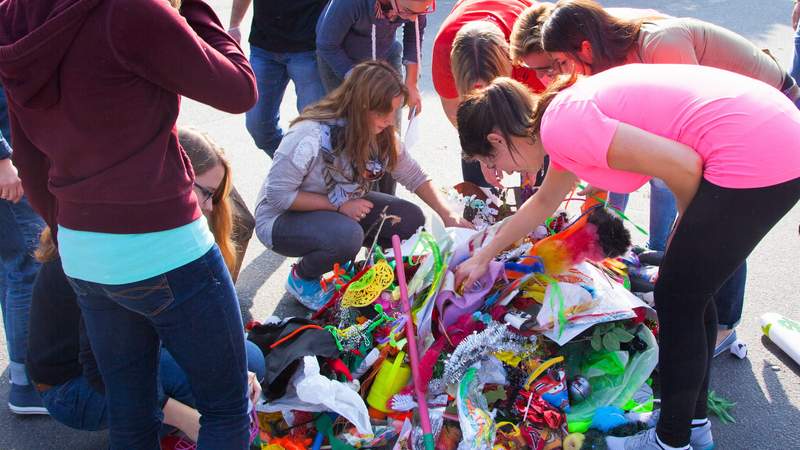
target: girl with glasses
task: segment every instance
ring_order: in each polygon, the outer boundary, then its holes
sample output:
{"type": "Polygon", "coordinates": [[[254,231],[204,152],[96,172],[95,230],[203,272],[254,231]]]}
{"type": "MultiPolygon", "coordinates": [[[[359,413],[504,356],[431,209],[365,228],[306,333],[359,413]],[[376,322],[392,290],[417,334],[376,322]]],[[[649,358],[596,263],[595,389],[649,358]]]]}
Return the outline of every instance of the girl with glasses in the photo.
{"type": "Polygon", "coordinates": [[[194,188],[200,207],[208,222],[211,231],[234,281],[236,282],[248,244],[255,227],[255,220],[232,182],[232,170],[223,150],[208,136],[196,130],[185,128],[179,128],[178,133],[180,144],[189,157],[195,174],[194,188]]]}

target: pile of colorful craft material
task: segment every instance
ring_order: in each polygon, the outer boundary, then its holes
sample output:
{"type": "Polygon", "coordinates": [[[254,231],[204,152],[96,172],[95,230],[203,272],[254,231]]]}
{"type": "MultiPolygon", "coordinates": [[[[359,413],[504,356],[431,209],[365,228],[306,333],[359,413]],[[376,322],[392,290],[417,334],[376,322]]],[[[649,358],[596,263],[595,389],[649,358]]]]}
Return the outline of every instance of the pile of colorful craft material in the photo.
{"type": "MultiPolygon", "coordinates": [[[[651,307],[629,291],[628,263],[631,236],[617,215],[600,204],[572,214],[561,213],[498,257],[475,286],[455,286],[455,267],[492,239],[502,222],[486,223],[482,231],[432,228],[390,248],[370,248],[366,259],[334,267],[323,283],[337,290],[330,302],[310,318],[275,319],[250,327],[249,336],[266,354],[267,374],[263,387],[266,400],[257,406],[261,434],[256,445],[269,450],[310,448],[463,449],[557,449],[604,448],[603,436],[612,433],[632,434],[642,428],[653,405],[652,377],[658,358],[657,327],[651,307]]],[[[472,198],[466,200],[478,209],[488,207],[472,198]]]]}

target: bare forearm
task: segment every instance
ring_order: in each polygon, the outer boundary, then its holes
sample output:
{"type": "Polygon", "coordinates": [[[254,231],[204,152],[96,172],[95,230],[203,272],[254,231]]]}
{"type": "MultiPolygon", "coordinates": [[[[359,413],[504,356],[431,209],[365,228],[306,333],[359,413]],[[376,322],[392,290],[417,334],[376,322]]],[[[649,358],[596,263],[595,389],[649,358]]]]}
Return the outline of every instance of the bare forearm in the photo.
{"type": "Polygon", "coordinates": [[[452,214],[452,212],[445,202],[444,198],[435,187],[431,181],[427,181],[420,186],[414,193],[436,212],[440,217],[444,218],[452,214]]]}
{"type": "Polygon", "coordinates": [[[179,429],[189,437],[192,441],[197,442],[200,426],[200,415],[198,411],[176,400],[169,398],[166,403],[163,409],[164,417],[164,423],[175,427],[179,429]]]}
{"type": "Polygon", "coordinates": [[[516,213],[502,225],[495,237],[476,255],[485,260],[490,260],[517,241],[525,237],[537,226],[545,221],[558,207],[568,192],[577,183],[577,178],[569,172],[550,170],[547,175],[541,189],[535,195],[528,199],[516,213]]]}
{"type": "Polygon", "coordinates": [[[457,128],[457,113],[458,107],[460,102],[458,98],[445,98],[440,98],[442,105],[444,111],[448,119],[453,126],[457,128]]]}
{"type": "Polygon", "coordinates": [[[230,28],[236,28],[240,26],[250,6],[252,0],[233,0],[230,21],[230,28]]]}
{"type": "Polygon", "coordinates": [[[405,65],[405,83],[409,88],[413,87],[416,88],[419,77],[419,64],[410,63],[405,65]]]}
{"type": "Polygon", "coordinates": [[[336,211],[337,209],[329,200],[327,196],[315,193],[300,191],[289,209],[289,210],[294,211],[336,211]]]}
{"type": "Polygon", "coordinates": [[[684,176],[675,176],[664,180],[667,185],[674,195],[676,199],[676,205],[681,217],[693,199],[696,193],[702,179],[702,169],[698,167],[698,170],[684,176]]]}

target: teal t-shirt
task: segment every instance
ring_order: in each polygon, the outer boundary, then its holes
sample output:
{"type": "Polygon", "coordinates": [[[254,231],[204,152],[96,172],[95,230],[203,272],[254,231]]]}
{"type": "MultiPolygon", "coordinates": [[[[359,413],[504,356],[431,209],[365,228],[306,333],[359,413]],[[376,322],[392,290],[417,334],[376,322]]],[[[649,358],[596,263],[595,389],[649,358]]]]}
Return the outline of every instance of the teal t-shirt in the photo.
{"type": "Polygon", "coordinates": [[[201,217],[186,225],[172,229],[158,232],[135,234],[117,234],[81,231],[74,230],[58,225],[58,246],[64,272],[69,277],[101,284],[118,285],[140,281],[163,274],[196,260],[208,252],[215,243],[214,238],[208,227],[205,216],[201,217]]]}

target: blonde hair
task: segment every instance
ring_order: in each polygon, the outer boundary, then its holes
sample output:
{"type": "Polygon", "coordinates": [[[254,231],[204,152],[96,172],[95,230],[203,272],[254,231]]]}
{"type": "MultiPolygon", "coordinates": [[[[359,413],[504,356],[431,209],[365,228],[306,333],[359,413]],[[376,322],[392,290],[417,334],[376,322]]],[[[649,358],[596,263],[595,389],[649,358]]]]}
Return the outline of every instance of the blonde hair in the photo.
{"type": "Polygon", "coordinates": [[[520,64],[523,57],[532,53],[543,53],[544,51],[541,41],[542,33],[542,27],[551,12],[556,5],[552,3],[540,3],[540,4],[526,8],[520,15],[514,24],[510,38],[510,56],[513,64],[520,64]]]}
{"type": "Polygon", "coordinates": [[[178,10],[179,10],[181,6],[182,0],[168,0],[168,1],[172,7],[178,10]]]}
{"type": "Polygon", "coordinates": [[[54,260],[58,258],[58,251],[52,236],[52,232],[49,226],[46,226],[42,231],[39,237],[39,245],[34,252],[34,258],[41,263],[46,263],[54,260]]]}
{"type": "Polygon", "coordinates": [[[190,160],[196,175],[202,175],[219,164],[223,167],[224,175],[220,185],[215,191],[211,199],[213,207],[209,221],[209,226],[229,271],[233,276],[237,263],[237,254],[235,245],[232,240],[233,221],[232,208],[229,196],[232,188],[232,173],[230,165],[224,156],[224,150],[205,134],[190,128],[178,128],[179,141],[190,160]]]}
{"type": "Polygon", "coordinates": [[[479,80],[488,83],[500,76],[511,76],[512,65],[509,53],[509,46],[502,32],[498,26],[486,20],[467,23],[461,28],[456,35],[451,52],[451,66],[457,90],[461,97],[474,90],[479,80]]]}
{"type": "Polygon", "coordinates": [[[343,138],[337,144],[339,148],[334,149],[350,159],[355,166],[357,178],[367,172],[367,162],[375,155],[387,161],[386,171],[390,171],[396,166],[399,150],[396,127],[393,123],[375,136],[368,113],[373,112],[387,114],[392,112],[394,98],[402,97],[402,107],[407,101],[408,91],[397,71],[384,61],[367,61],[356,65],[342,84],[317,103],[305,109],[291,124],[306,120],[326,122],[341,119],[345,121],[343,138]]]}

